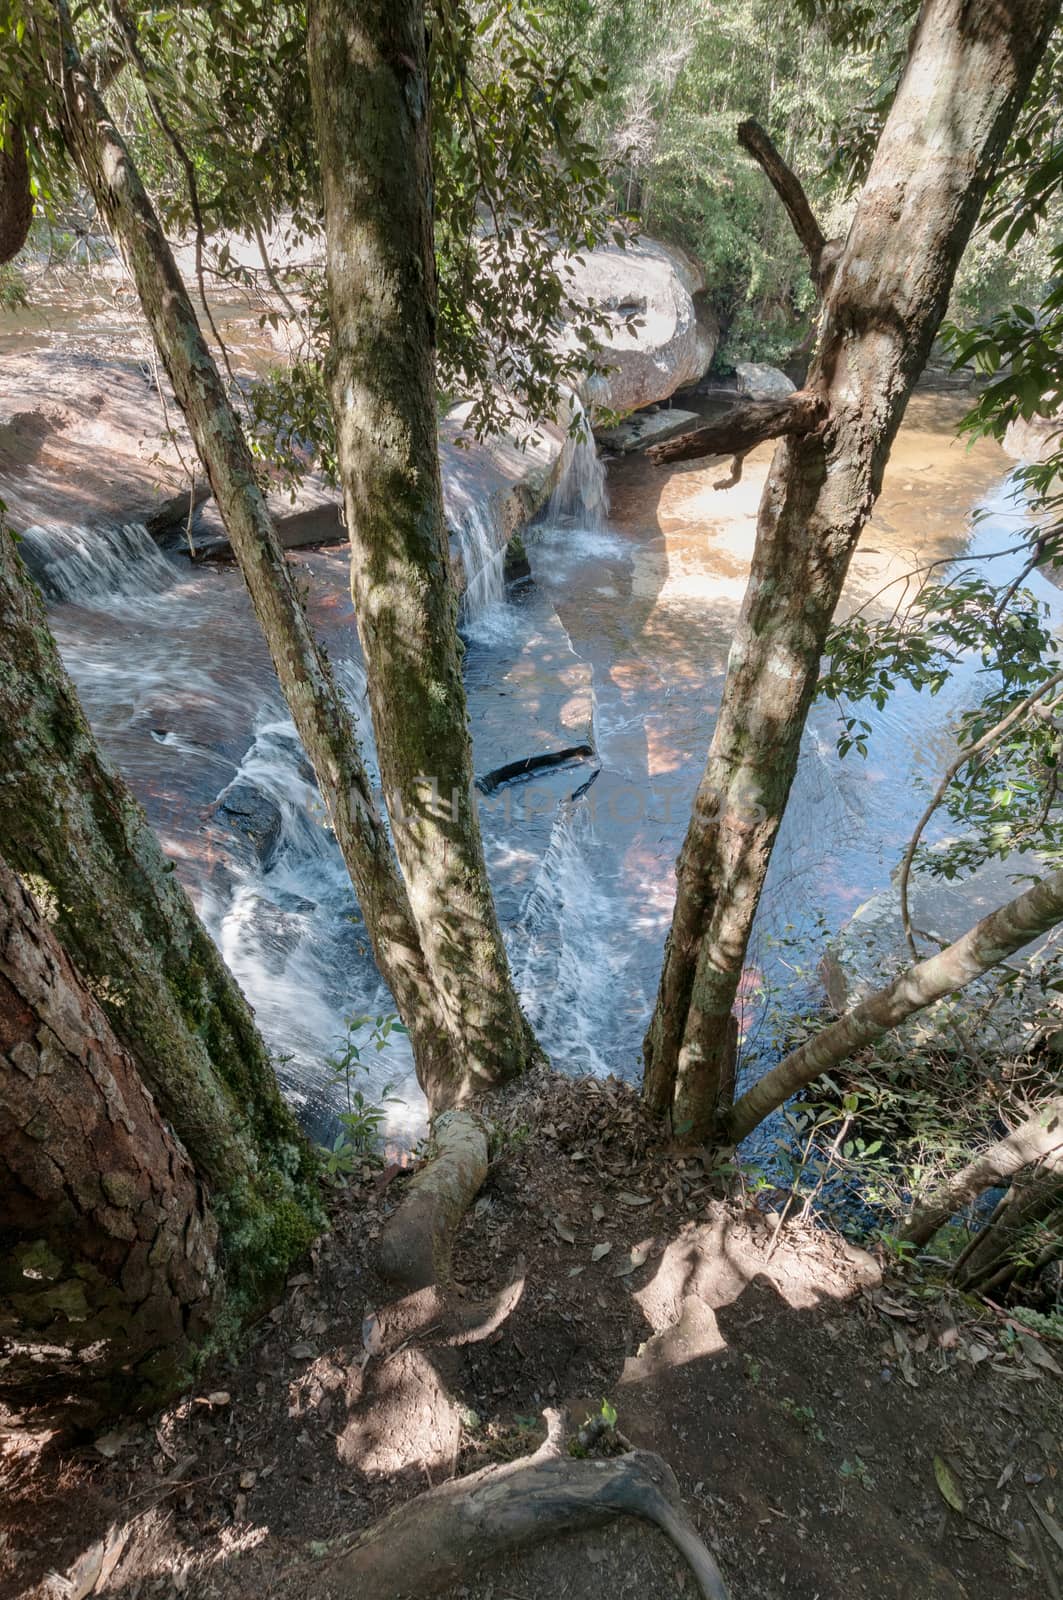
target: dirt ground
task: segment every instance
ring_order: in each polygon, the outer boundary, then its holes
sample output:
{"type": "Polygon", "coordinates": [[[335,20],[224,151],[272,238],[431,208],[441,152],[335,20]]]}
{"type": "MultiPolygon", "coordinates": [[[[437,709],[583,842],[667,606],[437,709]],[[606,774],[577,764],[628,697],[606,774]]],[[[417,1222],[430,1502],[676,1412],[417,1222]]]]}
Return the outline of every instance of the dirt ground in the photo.
{"type": "MultiPolygon", "coordinates": [[[[454,1265],[460,1293],[478,1299],[506,1284],[520,1260],[526,1286],[515,1310],[486,1341],[456,1349],[433,1343],[433,1328],[386,1356],[374,1355],[373,1315],[388,1299],[373,1270],[374,1245],[404,1177],[369,1169],[336,1204],[333,1227],[277,1306],[253,1328],[241,1360],[204,1372],[195,1392],[161,1416],[82,1440],[6,1433],[0,1470],[0,1596],[39,1600],[188,1595],[189,1600],[340,1596],[323,1543],[364,1528],[390,1507],[454,1474],[529,1453],[543,1436],[542,1408],[564,1405],[574,1425],[609,1402],[625,1439],[663,1455],[736,1600],[980,1600],[1059,1595],[1063,1572],[1060,1351],[927,1280],[883,1278],[878,1262],[821,1227],[787,1221],[723,1194],[699,1158],[656,1151],[635,1097],[619,1084],[541,1078],[520,1088],[502,1117],[499,1156],[460,1238],[454,1265]]],[[[657,1531],[626,1520],[549,1542],[464,1579],[449,1600],[654,1600],[695,1594],[682,1559],[657,1531]]]]}

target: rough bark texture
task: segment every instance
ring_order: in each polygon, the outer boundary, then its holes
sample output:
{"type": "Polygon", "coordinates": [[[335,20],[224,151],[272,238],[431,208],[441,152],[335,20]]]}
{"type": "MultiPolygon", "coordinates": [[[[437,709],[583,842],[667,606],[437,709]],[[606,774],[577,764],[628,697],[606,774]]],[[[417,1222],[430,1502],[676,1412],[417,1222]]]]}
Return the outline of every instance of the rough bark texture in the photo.
{"type": "Polygon", "coordinates": [[[5,863],[0,859],[0,1396],[9,1406],[71,1410],[88,1417],[166,1398],[180,1385],[220,1297],[221,1282],[215,1266],[216,1227],[188,1157],[164,1124],[131,1058],[61,948],[35,902],[5,863]]]}
{"type": "Polygon", "coordinates": [[[875,992],[834,1023],[819,1030],[754,1083],[721,1120],[731,1140],[740,1142],[771,1112],[807,1084],[928,1005],[961,988],[1010,957],[1063,919],[1063,873],[1056,873],[988,915],[952,945],[908,969],[886,988],[875,992]]]}
{"type": "Polygon", "coordinates": [[[513,989],[485,869],[476,803],[437,448],[434,271],[428,65],[423,0],[315,0],[310,9],[309,56],[324,196],[331,333],[330,374],[351,551],[353,594],[367,667],[371,710],[385,794],[424,956],[449,1033],[459,1042],[460,1070],[435,1096],[436,1104],[454,1103],[523,1069],[536,1048],[513,989]]]}
{"type": "Polygon", "coordinates": [[[388,983],[413,1042],[419,1072],[427,1089],[449,1058],[405,890],[385,830],[375,808],[352,720],[308,623],[256,476],[253,459],[152,205],[119,134],[80,61],[67,20],[59,96],[61,123],[71,152],[131,272],[155,344],[203,464],[267,643],[288,706],[315,773],[338,843],[356,889],[378,967],[388,983]]]}
{"type": "Polygon", "coordinates": [[[710,423],[649,448],[645,453],[656,465],[712,455],[743,455],[765,440],[810,432],[822,422],[826,414],[826,404],[820,395],[802,389],[784,399],[753,401],[732,408],[710,423]]]}
{"type": "Polygon", "coordinates": [[[0,264],[10,261],[19,253],[26,241],[33,217],[33,202],[31,194],[26,140],[22,129],[16,124],[10,124],[1,129],[3,141],[0,151],[0,264]]]}
{"type": "Polygon", "coordinates": [[[821,430],[779,445],[762,499],[753,561],[712,745],[677,868],[678,894],[655,1013],[646,1041],[646,1095],[652,1106],[698,1138],[717,1128],[728,1061],[727,1031],[754,917],[794,772],[826,637],[855,545],[877,496],[890,447],[944,311],[955,271],[979,209],[989,173],[1018,109],[1060,9],[1057,0],[971,5],[968,0],[924,0],[903,74],[823,309],[819,343],[806,386],[825,400],[829,417],[821,430]]]}
{"type": "Polygon", "coordinates": [[[718,1567],[682,1507],[674,1475],[660,1457],[637,1450],[611,1459],[573,1459],[565,1453],[563,1421],[557,1414],[547,1412],[549,1431],[546,1443],[530,1458],[491,1467],[443,1484],[398,1508],[328,1566],[329,1593],[373,1594],[374,1600],[394,1600],[431,1595],[462,1581],[481,1564],[557,1534],[599,1525],[626,1514],[657,1525],[668,1536],[687,1562],[702,1600],[727,1600],[728,1592],[718,1567]]]}
{"type": "Polygon", "coordinates": [[[1025,1168],[1038,1164],[1055,1169],[1063,1166],[1063,1095],[1042,1106],[1030,1117],[953,1176],[943,1188],[917,1205],[901,1236],[919,1246],[925,1245],[950,1218],[976,1200],[985,1190],[1007,1184],[1025,1168]]]}
{"type": "Polygon", "coordinates": [[[212,1193],[212,1199],[230,1256],[229,1285],[251,1299],[309,1243],[319,1224],[312,1156],[279,1092],[273,1068],[246,1002],[196,915],[139,806],[97,747],[47,627],[43,606],[18,556],[12,536],[0,521],[0,832],[6,857],[53,916],[57,937],[138,1063],[146,1082],[212,1193]]]}

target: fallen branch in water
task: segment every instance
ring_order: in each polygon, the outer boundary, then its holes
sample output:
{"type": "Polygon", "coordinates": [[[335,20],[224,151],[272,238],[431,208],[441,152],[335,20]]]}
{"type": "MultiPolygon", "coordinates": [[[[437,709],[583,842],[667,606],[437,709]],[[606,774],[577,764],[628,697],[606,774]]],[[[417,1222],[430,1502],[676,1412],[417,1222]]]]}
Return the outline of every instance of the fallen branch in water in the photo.
{"type": "Polygon", "coordinates": [[[737,482],[741,474],[740,459],[757,445],[770,439],[811,433],[825,421],[827,406],[822,396],[807,390],[799,390],[783,398],[749,401],[731,408],[714,421],[649,448],[645,454],[656,465],[714,455],[729,455],[736,458],[732,481],[737,482]]]}

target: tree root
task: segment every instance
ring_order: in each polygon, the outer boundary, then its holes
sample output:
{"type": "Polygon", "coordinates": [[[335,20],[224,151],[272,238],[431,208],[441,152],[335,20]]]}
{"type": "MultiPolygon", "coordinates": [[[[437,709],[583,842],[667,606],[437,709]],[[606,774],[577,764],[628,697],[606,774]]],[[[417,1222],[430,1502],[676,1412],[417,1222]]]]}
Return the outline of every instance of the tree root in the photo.
{"type": "Polygon", "coordinates": [[[530,1458],[489,1467],[439,1486],[396,1509],[329,1562],[330,1585],[383,1600],[438,1593],[485,1562],[562,1532],[597,1526],[624,1514],[658,1525],[687,1561],[704,1600],[729,1600],[720,1570],[683,1508],[674,1474],[658,1455],[639,1450],[608,1459],[574,1459],[565,1452],[565,1417],[557,1411],[546,1411],[548,1434],[544,1443],[530,1458]]]}
{"type": "Polygon", "coordinates": [[[488,1127],[482,1118],[469,1111],[453,1110],[438,1115],[432,1128],[432,1150],[426,1163],[411,1180],[398,1207],[384,1229],[380,1245],[380,1267],[386,1278],[408,1294],[437,1285],[445,1289],[450,1280],[453,1238],[468,1207],[485,1180],[488,1169],[488,1127]]]}

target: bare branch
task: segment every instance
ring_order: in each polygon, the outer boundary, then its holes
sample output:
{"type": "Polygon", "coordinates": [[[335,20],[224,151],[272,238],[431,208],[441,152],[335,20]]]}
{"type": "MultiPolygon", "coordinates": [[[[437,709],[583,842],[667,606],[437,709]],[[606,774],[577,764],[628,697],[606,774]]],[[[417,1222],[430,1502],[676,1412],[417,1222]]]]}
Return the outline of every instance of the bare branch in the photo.
{"type": "Polygon", "coordinates": [[[821,295],[825,292],[827,282],[840,252],[840,242],[827,240],[814,214],[800,181],[779,152],[769,134],[756,120],[751,118],[740,123],[737,130],[738,141],[762,168],[785,207],[796,234],[809,259],[811,275],[821,295]]]}
{"type": "Polygon", "coordinates": [[[811,433],[824,421],[827,408],[822,396],[806,390],[800,390],[782,399],[750,401],[732,408],[713,422],[650,448],[646,454],[656,465],[714,455],[743,456],[759,443],[778,437],[811,433]]]}
{"type": "Polygon", "coordinates": [[[739,1143],[770,1113],[799,1090],[935,1001],[963,987],[1016,953],[1063,919],[1063,871],[1051,875],[989,914],[946,949],[910,967],[886,987],[872,993],[835,1022],[823,1028],[758,1079],[735,1104],[726,1123],[730,1142],[739,1143]]]}

